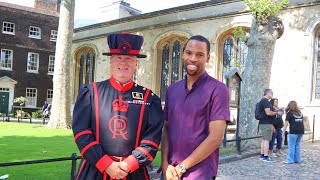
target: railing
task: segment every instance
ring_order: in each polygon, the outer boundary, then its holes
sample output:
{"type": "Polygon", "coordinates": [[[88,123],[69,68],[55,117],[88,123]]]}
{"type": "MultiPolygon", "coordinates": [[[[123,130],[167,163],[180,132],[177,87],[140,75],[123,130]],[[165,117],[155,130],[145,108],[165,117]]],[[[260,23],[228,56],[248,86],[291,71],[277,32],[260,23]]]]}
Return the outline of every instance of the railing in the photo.
{"type": "Polygon", "coordinates": [[[50,159],[37,160],[27,161],[18,162],[4,163],[0,163],[0,168],[3,167],[13,166],[22,165],[35,164],[42,163],[46,163],[62,161],[66,161],[70,160],[72,161],[71,170],[70,174],[71,180],[74,180],[76,176],[76,162],[77,160],[82,158],[81,156],[77,156],[76,152],[71,155],[71,157],[56,158],[50,159]]]}
{"type": "MultiPolygon", "coordinates": [[[[22,119],[28,119],[30,124],[32,123],[32,117],[28,117],[24,118],[18,117],[17,120],[20,124],[20,121],[22,121],[22,119]]],[[[10,122],[10,117],[8,116],[2,116],[3,123],[4,122],[10,122]]],[[[46,120],[49,118],[42,118],[42,124],[44,125],[46,120]]]]}

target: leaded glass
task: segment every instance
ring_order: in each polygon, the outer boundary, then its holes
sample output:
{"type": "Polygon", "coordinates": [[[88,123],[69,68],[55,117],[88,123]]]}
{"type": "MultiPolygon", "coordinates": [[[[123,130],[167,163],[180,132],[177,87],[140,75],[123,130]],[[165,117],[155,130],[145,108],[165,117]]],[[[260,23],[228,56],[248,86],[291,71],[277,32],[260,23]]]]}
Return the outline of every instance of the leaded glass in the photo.
{"type": "Polygon", "coordinates": [[[91,77],[93,83],[94,81],[95,67],[95,54],[93,54],[92,63],[92,74],[91,77]]]}
{"type": "Polygon", "coordinates": [[[84,62],[84,55],[83,53],[80,57],[79,72],[79,91],[80,89],[80,88],[83,83],[83,70],[84,66],[83,68],[84,62]]]}
{"type": "Polygon", "coordinates": [[[237,55],[235,67],[237,67],[241,73],[243,72],[246,59],[247,59],[248,49],[247,45],[239,38],[237,40],[237,55]]]}
{"type": "Polygon", "coordinates": [[[181,54],[180,53],[180,43],[178,40],[174,42],[174,44],[172,54],[172,71],[171,75],[172,73],[171,83],[173,83],[179,80],[179,75],[180,58],[181,54]]]}
{"type": "Polygon", "coordinates": [[[91,61],[91,52],[90,50],[87,54],[86,67],[85,83],[86,84],[88,84],[90,81],[89,77],[90,79],[90,71],[91,73],[90,69],[91,70],[90,66],[91,64],[90,65],[91,61]]]}
{"type": "Polygon", "coordinates": [[[168,75],[169,77],[169,64],[170,50],[169,43],[168,43],[163,47],[162,52],[162,65],[161,82],[161,88],[160,93],[161,101],[164,101],[165,99],[165,93],[167,88],[169,84],[168,75]]]}

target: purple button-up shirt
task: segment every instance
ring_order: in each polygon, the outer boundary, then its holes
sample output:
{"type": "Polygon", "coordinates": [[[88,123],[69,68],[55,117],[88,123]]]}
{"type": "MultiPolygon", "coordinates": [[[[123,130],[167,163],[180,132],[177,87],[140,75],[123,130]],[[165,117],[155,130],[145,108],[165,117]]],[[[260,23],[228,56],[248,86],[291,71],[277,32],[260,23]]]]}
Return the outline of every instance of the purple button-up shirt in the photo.
{"type": "MultiPolygon", "coordinates": [[[[187,83],[186,79],[180,81],[171,85],[167,90],[164,112],[164,116],[168,123],[169,163],[173,165],[176,165],[180,163],[185,159],[200,145],[209,134],[209,122],[217,120],[223,120],[230,121],[229,98],[229,92],[226,85],[210,76],[205,71],[194,84],[190,92],[187,87],[187,83]]],[[[219,147],[203,161],[187,170],[183,177],[184,180],[206,180],[206,179],[217,175],[219,152],[219,147]]]]}

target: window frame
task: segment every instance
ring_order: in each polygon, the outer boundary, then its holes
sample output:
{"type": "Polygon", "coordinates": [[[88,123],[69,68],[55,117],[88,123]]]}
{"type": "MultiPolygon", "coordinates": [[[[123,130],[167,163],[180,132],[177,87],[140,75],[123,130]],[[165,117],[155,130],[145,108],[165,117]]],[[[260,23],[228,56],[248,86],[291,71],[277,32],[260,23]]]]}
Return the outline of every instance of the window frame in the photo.
{"type": "Polygon", "coordinates": [[[90,83],[96,80],[96,75],[95,77],[96,72],[97,60],[97,54],[94,48],[89,46],[85,46],[81,48],[80,48],[76,51],[74,55],[75,61],[74,81],[73,95],[73,102],[75,101],[78,94],[79,88],[79,84],[80,78],[79,76],[81,68],[80,65],[80,60],[82,55],[84,56],[83,59],[82,79],[82,84],[84,84],[86,76],[86,66],[88,55],[88,54],[91,50],[90,72],[89,77],[89,83],[90,83]]]}
{"type": "MultiPolygon", "coordinates": [[[[312,94],[311,98],[312,97],[311,101],[318,102],[320,102],[320,96],[318,99],[317,96],[317,79],[318,71],[317,73],[318,67],[319,66],[320,68],[320,64],[318,64],[318,62],[320,63],[320,60],[317,59],[320,58],[320,25],[317,30],[316,28],[314,39],[315,44],[314,49],[313,72],[313,77],[312,94]]],[[[320,72],[320,69],[319,70],[320,72]]]]}
{"type": "MultiPolygon", "coordinates": [[[[238,27],[235,27],[226,31],[221,34],[217,41],[218,42],[218,46],[217,55],[218,59],[216,75],[217,79],[225,83],[226,83],[225,80],[223,73],[224,68],[223,64],[224,58],[224,44],[227,39],[231,36],[231,37],[233,41],[233,45],[232,52],[233,50],[233,55],[235,59],[232,60],[233,64],[238,63],[234,60],[238,60],[236,56],[238,55],[237,51],[238,45],[237,37],[236,39],[232,34],[233,34],[233,30],[238,27]]],[[[243,31],[248,32],[250,32],[250,27],[243,26],[239,26],[242,27],[243,31]]],[[[233,65],[232,67],[237,67],[233,65]]]]}
{"type": "Polygon", "coordinates": [[[49,75],[53,75],[54,73],[54,69],[55,57],[54,55],[49,55],[48,64],[48,73],[49,75]],[[53,60],[51,59],[53,56],[54,59],[53,60]],[[52,68],[53,70],[51,70],[52,68]]]}
{"type": "Polygon", "coordinates": [[[41,28],[39,27],[34,26],[30,26],[29,29],[29,37],[32,38],[37,39],[41,39],[41,28]],[[31,28],[38,29],[39,30],[38,34],[39,32],[39,35],[34,35],[30,33],[37,33],[37,31],[33,30],[31,30],[31,28]]]}
{"type": "Polygon", "coordinates": [[[40,63],[39,59],[40,59],[39,53],[29,52],[28,51],[28,55],[27,59],[28,57],[27,62],[27,72],[32,73],[38,73],[39,69],[39,61],[40,63]],[[30,60],[30,56],[33,55],[37,55],[37,66],[36,70],[29,70],[29,65],[28,65],[30,60]]]}
{"type": "Polygon", "coordinates": [[[53,89],[47,89],[47,93],[46,102],[51,104],[52,103],[53,93],[53,89]],[[49,97],[50,95],[51,97],[52,98],[49,97]],[[50,92],[50,93],[49,94],[49,92],[50,92]]]}
{"type": "Polygon", "coordinates": [[[58,31],[56,30],[51,30],[50,39],[50,41],[56,42],[57,41],[58,31]]]}
{"type": "MultiPolygon", "coordinates": [[[[15,23],[10,22],[6,21],[3,21],[2,29],[2,33],[5,34],[11,35],[15,35],[15,23]],[[12,27],[13,31],[13,32],[4,31],[5,25],[5,23],[9,24],[13,24],[13,29],[12,27]]],[[[10,27],[5,27],[8,28],[12,28],[10,27]]]]}
{"type": "Polygon", "coordinates": [[[3,70],[7,70],[12,71],[13,63],[13,50],[9,49],[4,49],[6,48],[2,49],[1,48],[0,57],[0,69],[3,70]],[[1,65],[2,59],[2,51],[11,51],[11,67],[9,68],[4,67],[1,65]]]}
{"type": "Polygon", "coordinates": [[[180,47],[181,51],[180,54],[179,73],[179,80],[183,79],[183,69],[184,63],[182,59],[183,53],[183,49],[187,42],[188,38],[188,37],[181,35],[173,34],[160,40],[157,44],[157,61],[156,78],[156,82],[160,82],[161,83],[156,83],[155,92],[160,95],[158,96],[161,98],[162,75],[162,70],[163,72],[162,65],[162,61],[163,49],[168,42],[169,44],[169,60],[168,65],[169,63],[168,72],[168,86],[170,86],[172,80],[172,76],[173,60],[172,56],[174,45],[174,44],[177,40],[180,41],[180,47]]]}
{"type": "MultiPolygon", "coordinates": [[[[25,96],[27,100],[26,104],[25,102],[25,107],[37,107],[37,88],[28,88],[27,86],[26,90],[26,94],[25,95],[27,96],[25,96]],[[28,90],[35,90],[35,94],[35,97],[31,97],[30,95],[30,97],[28,96],[28,90]],[[31,105],[27,103],[30,102],[29,99],[29,98],[32,98],[34,99],[34,104],[31,105]]],[[[34,92],[29,92],[30,93],[34,93],[34,92]]]]}

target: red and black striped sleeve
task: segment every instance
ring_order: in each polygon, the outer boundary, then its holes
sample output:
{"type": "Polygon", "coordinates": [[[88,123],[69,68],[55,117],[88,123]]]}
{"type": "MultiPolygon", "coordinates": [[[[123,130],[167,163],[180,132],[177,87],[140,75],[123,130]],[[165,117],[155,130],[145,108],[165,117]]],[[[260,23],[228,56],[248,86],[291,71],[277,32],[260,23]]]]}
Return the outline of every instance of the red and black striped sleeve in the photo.
{"type": "Polygon", "coordinates": [[[155,95],[151,95],[150,94],[148,99],[152,99],[150,105],[150,107],[148,111],[144,113],[145,117],[144,116],[144,121],[147,121],[147,126],[142,131],[139,146],[135,148],[130,156],[126,159],[124,161],[128,163],[130,171],[132,172],[139,168],[140,167],[144,167],[152,163],[158,151],[161,138],[163,123],[164,122],[163,117],[163,113],[160,98],[155,95]]]}
{"type": "Polygon", "coordinates": [[[73,113],[73,117],[72,128],[74,135],[74,140],[78,147],[80,151],[83,158],[89,163],[93,164],[102,174],[106,168],[112,163],[112,159],[107,155],[103,151],[98,141],[96,140],[95,135],[96,134],[91,126],[92,122],[90,121],[95,121],[95,119],[92,119],[92,112],[94,108],[92,107],[94,103],[93,96],[93,90],[91,85],[88,85],[81,87],[77,100],[74,107],[73,113]]]}

